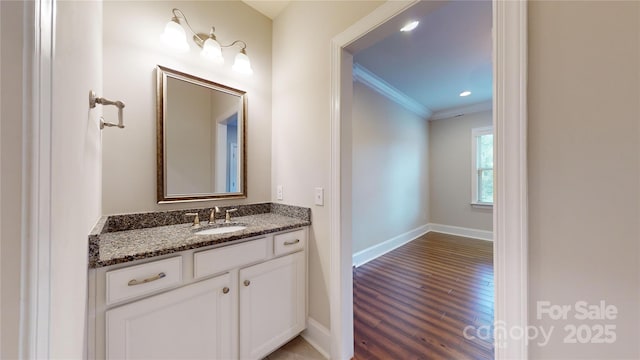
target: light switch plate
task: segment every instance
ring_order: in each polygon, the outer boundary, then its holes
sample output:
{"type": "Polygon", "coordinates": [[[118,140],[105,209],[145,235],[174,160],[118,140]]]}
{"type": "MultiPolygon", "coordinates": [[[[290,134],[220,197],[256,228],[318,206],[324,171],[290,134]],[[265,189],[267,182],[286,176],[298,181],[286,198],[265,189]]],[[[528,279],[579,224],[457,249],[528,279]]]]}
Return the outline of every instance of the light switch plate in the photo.
{"type": "Polygon", "coordinates": [[[276,196],[276,200],[283,200],[283,186],[281,185],[277,185],[276,196]]]}
{"type": "Polygon", "coordinates": [[[323,206],[324,204],[324,192],[323,188],[319,187],[317,187],[315,188],[315,192],[314,201],[315,205],[323,206]]]}

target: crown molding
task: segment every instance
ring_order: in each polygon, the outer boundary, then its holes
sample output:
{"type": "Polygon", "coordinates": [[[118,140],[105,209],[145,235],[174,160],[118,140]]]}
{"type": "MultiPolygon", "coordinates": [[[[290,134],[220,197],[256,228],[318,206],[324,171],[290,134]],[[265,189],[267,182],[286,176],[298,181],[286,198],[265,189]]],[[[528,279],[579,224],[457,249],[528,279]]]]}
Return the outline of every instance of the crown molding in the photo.
{"type": "Polygon", "coordinates": [[[433,113],[430,109],[419,103],[415,100],[394,87],[378,76],[358,63],[354,63],[353,68],[353,79],[369,87],[375,91],[395,102],[410,111],[425,119],[429,119],[433,113]]]}
{"type": "Polygon", "coordinates": [[[434,113],[429,120],[441,120],[473,113],[489,110],[493,109],[492,100],[478,103],[472,105],[462,106],[450,109],[439,111],[434,113]]]}

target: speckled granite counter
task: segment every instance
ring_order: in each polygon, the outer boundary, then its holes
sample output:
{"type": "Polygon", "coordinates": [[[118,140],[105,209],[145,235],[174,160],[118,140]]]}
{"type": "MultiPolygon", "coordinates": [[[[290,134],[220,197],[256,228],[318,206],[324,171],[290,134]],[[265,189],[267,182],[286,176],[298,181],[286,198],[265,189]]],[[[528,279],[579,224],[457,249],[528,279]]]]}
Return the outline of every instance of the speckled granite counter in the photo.
{"type": "Polygon", "coordinates": [[[201,219],[208,219],[209,209],[194,209],[152,213],[106,216],[100,219],[89,236],[89,268],[96,268],[212,245],[275,232],[297,228],[311,224],[310,209],[279,204],[266,204],[246,205],[238,206],[238,216],[233,216],[231,224],[221,224],[222,220],[211,226],[205,221],[201,221],[201,228],[193,229],[190,222],[185,223],[184,214],[188,212],[198,212],[201,219]],[[228,226],[231,225],[245,225],[246,229],[230,233],[210,235],[199,235],[194,232],[216,226],[228,226]]]}

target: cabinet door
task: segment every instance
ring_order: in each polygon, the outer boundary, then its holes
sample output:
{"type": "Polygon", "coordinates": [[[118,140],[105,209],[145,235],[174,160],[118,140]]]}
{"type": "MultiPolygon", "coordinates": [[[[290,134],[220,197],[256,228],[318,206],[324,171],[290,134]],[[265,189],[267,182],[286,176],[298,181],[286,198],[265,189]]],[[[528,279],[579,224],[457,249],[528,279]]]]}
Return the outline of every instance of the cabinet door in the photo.
{"type": "Polygon", "coordinates": [[[272,260],[240,270],[240,359],[259,359],[276,349],[288,340],[302,331],[305,327],[306,302],[305,295],[306,270],[304,251],[272,260]]]}
{"type": "Polygon", "coordinates": [[[232,357],[232,293],[229,289],[230,285],[230,275],[226,274],[112,309],[106,312],[106,358],[111,359],[228,359],[232,357]]]}

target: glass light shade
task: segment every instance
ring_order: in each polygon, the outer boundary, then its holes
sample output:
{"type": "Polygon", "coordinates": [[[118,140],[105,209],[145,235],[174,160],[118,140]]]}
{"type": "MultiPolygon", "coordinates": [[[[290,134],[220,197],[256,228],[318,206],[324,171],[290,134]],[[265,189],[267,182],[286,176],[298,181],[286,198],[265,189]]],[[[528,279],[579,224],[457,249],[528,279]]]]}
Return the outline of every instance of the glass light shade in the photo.
{"type": "Polygon", "coordinates": [[[212,38],[207,38],[204,43],[202,47],[201,56],[217,64],[224,64],[224,59],[222,55],[222,50],[220,45],[217,41],[212,38]]]}
{"type": "Polygon", "coordinates": [[[184,30],[180,24],[173,20],[170,20],[167,24],[161,37],[162,41],[170,48],[176,51],[182,52],[186,52],[190,49],[186,39],[186,34],[184,30]]]}
{"type": "Polygon", "coordinates": [[[235,59],[234,64],[232,67],[233,70],[240,73],[250,75],[254,72],[253,71],[251,67],[249,58],[243,50],[236,55],[235,59]]]}

